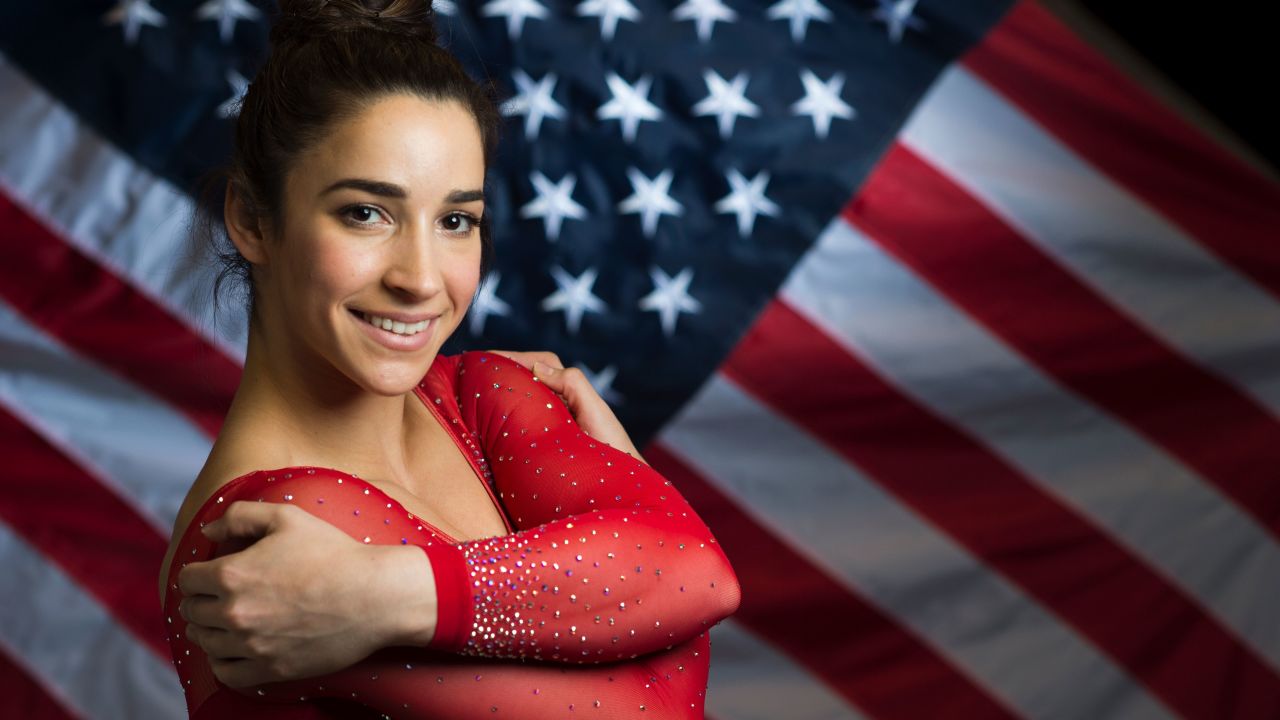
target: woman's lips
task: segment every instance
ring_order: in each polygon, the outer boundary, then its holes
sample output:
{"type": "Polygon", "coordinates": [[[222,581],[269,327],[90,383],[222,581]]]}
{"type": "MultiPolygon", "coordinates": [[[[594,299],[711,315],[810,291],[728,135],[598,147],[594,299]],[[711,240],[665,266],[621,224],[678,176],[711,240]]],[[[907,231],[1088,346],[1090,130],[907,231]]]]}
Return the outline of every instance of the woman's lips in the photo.
{"type": "Polygon", "coordinates": [[[369,337],[380,344],[391,349],[405,351],[411,351],[420,349],[426,346],[434,335],[435,329],[439,321],[439,317],[432,318],[424,329],[412,335],[401,334],[370,323],[365,313],[351,309],[351,315],[369,337]]]}

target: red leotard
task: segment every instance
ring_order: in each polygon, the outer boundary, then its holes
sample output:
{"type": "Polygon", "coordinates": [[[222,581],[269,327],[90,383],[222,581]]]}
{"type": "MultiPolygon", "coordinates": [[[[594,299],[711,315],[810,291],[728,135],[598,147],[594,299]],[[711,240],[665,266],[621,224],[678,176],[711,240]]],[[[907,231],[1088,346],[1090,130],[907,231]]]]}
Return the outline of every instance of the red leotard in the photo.
{"type": "Polygon", "coordinates": [[[433,718],[561,718],[567,716],[701,718],[709,664],[709,627],[736,611],[740,590],[729,561],[707,527],[670,483],[642,462],[584,434],[560,399],[520,364],[491,352],[438,357],[415,391],[460,444],[513,531],[506,536],[459,542],[422,520],[369,483],[337,470],[307,466],[258,471],[231,480],[201,507],[184,534],[169,571],[165,610],[171,650],[192,718],[433,718]],[[178,612],[177,572],[187,563],[207,560],[234,550],[208,541],[198,530],[238,500],[293,503],[368,544],[412,544],[423,548],[436,578],[439,620],[434,638],[426,648],[387,648],[338,673],[236,691],[216,681],[203,650],[185,638],[185,622],[178,612]]]}

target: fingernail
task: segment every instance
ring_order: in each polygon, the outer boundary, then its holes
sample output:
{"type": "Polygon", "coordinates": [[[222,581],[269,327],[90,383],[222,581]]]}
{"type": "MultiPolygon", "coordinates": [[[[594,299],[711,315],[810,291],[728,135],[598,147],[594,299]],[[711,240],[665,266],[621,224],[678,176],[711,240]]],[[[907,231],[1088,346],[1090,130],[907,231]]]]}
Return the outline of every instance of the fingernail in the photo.
{"type": "Polygon", "coordinates": [[[535,361],[533,368],[535,374],[549,374],[550,367],[540,361],[535,361]]]}

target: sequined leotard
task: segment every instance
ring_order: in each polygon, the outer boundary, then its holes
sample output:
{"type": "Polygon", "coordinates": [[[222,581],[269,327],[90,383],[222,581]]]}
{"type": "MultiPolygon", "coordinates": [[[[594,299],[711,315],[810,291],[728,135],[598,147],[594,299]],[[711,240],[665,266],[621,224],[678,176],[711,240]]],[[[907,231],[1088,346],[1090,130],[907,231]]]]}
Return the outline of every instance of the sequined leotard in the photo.
{"type": "Polygon", "coordinates": [[[415,392],[465,450],[513,533],[460,543],[416,516],[371,484],[333,468],[295,467],[250,473],[228,482],[201,507],[182,537],[169,572],[164,609],[172,654],[192,718],[450,718],[493,718],[632,717],[701,718],[709,664],[709,628],[738,608],[739,586],[728,560],[704,523],[671,484],[644,463],[583,433],[559,398],[521,365],[495,353],[472,352],[438,357],[415,392]],[[430,560],[438,591],[438,627],[428,648],[385,648],[347,669],[320,677],[235,691],[216,680],[201,648],[186,639],[176,575],[185,564],[228,553],[198,532],[237,500],[293,503],[366,543],[417,545],[430,560]]]}

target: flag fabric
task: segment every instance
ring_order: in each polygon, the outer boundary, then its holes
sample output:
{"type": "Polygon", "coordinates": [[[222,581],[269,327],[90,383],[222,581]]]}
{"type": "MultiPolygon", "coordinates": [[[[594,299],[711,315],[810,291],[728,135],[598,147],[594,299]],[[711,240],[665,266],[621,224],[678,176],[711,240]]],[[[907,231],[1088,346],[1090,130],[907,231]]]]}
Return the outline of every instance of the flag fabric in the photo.
{"type": "MultiPolygon", "coordinates": [[[[446,351],[547,348],[586,371],[651,462],[694,504],[725,547],[744,589],[741,610],[713,629],[708,715],[717,718],[1280,718],[1280,246],[1280,185],[1182,118],[1035,1],[486,0],[435,3],[441,42],[503,95],[504,137],[486,190],[496,238],[496,264],[446,351]]],[[[196,178],[226,160],[237,101],[264,55],[273,4],[243,0],[106,0],[73,4],[5,3],[0,12],[0,437],[6,462],[0,498],[0,716],[38,718],[174,718],[185,712],[157,599],[158,572],[177,509],[207,455],[239,378],[247,329],[240,307],[212,311],[212,265],[188,239],[196,178]]]]}

